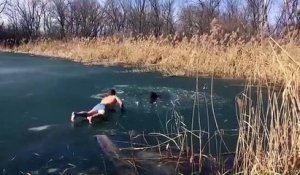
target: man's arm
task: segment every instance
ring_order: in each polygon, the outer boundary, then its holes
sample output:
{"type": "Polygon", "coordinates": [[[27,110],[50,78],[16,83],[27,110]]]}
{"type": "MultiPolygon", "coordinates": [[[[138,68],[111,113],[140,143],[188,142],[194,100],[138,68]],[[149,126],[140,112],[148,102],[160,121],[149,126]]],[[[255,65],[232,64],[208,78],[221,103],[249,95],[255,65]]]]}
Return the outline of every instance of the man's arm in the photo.
{"type": "Polygon", "coordinates": [[[118,103],[122,111],[124,108],[124,104],[120,98],[116,96],[117,103],[118,103]]]}

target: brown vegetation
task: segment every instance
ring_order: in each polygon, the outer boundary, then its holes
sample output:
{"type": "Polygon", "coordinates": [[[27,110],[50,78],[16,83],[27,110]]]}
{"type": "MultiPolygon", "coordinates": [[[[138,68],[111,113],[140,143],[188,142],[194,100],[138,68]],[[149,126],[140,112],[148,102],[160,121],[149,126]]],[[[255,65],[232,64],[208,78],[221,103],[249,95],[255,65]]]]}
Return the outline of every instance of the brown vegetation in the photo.
{"type": "Polygon", "coordinates": [[[292,76],[300,78],[299,59],[300,50],[298,46],[292,43],[288,43],[282,46],[277,45],[277,43],[271,39],[265,39],[262,41],[256,41],[244,42],[236,38],[235,35],[229,35],[220,40],[213,34],[211,35],[203,35],[199,37],[193,37],[188,41],[187,37],[180,41],[176,40],[176,36],[174,37],[157,39],[153,38],[137,38],[139,39],[118,37],[89,39],[75,39],[67,41],[51,40],[41,40],[21,45],[12,49],[11,51],[23,52],[27,53],[57,57],[61,57],[88,64],[122,64],[134,66],[140,66],[152,70],[157,70],[169,75],[183,75],[188,76],[203,75],[213,75],[218,77],[241,78],[250,79],[261,82],[283,83],[292,76]],[[286,51],[290,52],[292,56],[286,56],[286,51]]]}
{"type": "Polygon", "coordinates": [[[274,174],[278,173],[283,174],[300,174],[300,114],[299,81],[299,77],[289,77],[283,86],[281,91],[275,90],[273,86],[267,86],[267,92],[263,93],[261,87],[253,89],[249,86],[248,86],[238,100],[240,105],[239,126],[239,137],[236,152],[236,171],[245,174],[274,174]],[[263,97],[267,95],[267,99],[263,97]]]}

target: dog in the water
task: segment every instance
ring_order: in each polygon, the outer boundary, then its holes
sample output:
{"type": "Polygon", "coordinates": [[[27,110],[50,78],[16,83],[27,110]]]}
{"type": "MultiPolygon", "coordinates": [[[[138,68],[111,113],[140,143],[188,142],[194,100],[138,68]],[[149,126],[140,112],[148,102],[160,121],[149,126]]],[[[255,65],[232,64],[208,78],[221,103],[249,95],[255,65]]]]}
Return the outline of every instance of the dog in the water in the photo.
{"type": "Polygon", "coordinates": [[[151,92],[150,95],[150,102],[151,104],[155,103],[160,96],[160,95],[155,92],[151,92]]]}

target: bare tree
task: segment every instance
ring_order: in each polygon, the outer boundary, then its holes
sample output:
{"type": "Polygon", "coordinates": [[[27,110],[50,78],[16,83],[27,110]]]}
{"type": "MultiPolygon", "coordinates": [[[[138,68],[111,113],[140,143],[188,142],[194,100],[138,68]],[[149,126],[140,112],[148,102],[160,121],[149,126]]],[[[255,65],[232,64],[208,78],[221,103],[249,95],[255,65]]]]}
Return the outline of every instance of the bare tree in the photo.
{"type": "Polygon", "coordinates": [[[224,11],[223,11],[220,19],[222,23],[223,28],[226,32],[230,33],[234,31],[239,33],[240,35],[249,33],[248,32],[247,21],[245,16],[245,12],[241,9],[243,9],[243,5],[241,1],[239,0],[226,0],[224,6],[224,11]]]}
{"type": "Polygon", "coordinates": [[[299,12],[298,9],[299,5],[299,1],[297,0],[285,0],[282,9],[282,19],[283,26],[295,26],[297,25],[299,16],[298,17],[299,12]]]}
{"type": "Polygon", "coordinates": [[[0,14],[3,12],[7,4],[8,0],[2,0],[2,2],[0,2],[0,14]]]}
{"type": "Polygon", "coordinates": [[[205,12],[206,10],[207,15],[213,16],[217,15],[219,8],[221,0],[198,0],[199,3],[201,7],[205,12]]]}
{"type": "Polygon", "coordinates": [[[46,3],[46,1],[38,0],[30,0],[22,1],[14,0],[10,5],[10,9],[11,15],[8,16],[11,18],[15,18],[10,20],[17,20],[23,31],[24,35],[24,37],[28,39],[32,39],[38,37],[42,18],[42,15],[45,9],[46,3]],[[15,15],[17,16],[12,16],[15,15]]]}
{"type": "Polygon", "coordinates": [[[69,1],[67,0],[52,0],[52,4],[54,16],[54,19],[59,23],[60,29],[60,37],[63,38],[66,36],[66,31],[65,33],[66,28],[66,24],[68,9],[69,1]]]}
{"type": "Polygon", "coordinates": [[[188,35],[197,34],[208,33],[210,30],[210,24],[213,19],[219,16],[219,14],[220,0],[198,0],[197,3],[187,5],[182,9],[180,17],[182,30],[188,35]]]}
{"type": "Polygon", "coordinates": [[[100,23],[101,23],[101,19],[103,15],[102,10],[102,8],[100,4],[97,0],[84,0],[86,1],[78,0],[74,0],[70,2],[70,16],[68,20],[68,25],[70,29],[69,30],[76,36],[85,37],[89,37],[93,36],[93,37],[97,36],[100,23]]]}
{"type": "Polygon", "coordinates": [[[246,7],[247,9],[248,19],[250,23],[252,32],[253,34],[257,32],[259,29],[260,12],[259,8],[261,3],[261,0],[248,0],[246,1],[247,3],[247,7],[246,7]]]}
{"type": "Polygon", "coordinates": [[[180,16],[180,23],[179,30],[184,33],[184,34],[189,36],[194,34],[195,33],[199,30],[200,32],[202,26],[198,23],[198,20],[196,20],[196,13],[198,13],[196,6],[191,5],[187,5],[181,9],[180,16]]]}
{"type": "Polygon", "coordinates": [[[226,9],[225,12],[228,19],[233,19],[237,16],[239,12],[239,7],[238,9],[239,3],[241,1],[237,0],[226,0],[226,4],[225,5],[226,9]]]}
{"type": "Polygon", "coordinates": [[[295,25],[297,22],[297,9],[299,1],[297,0],[285,0],[284,3],[283,11],[284,15],[285,22],[289,25],[295,25]]]}
{"type": "Polygon", "coordinates": [[[108,30],[107,32],[111,35],[115,33],[119,33],[123,31],[125,27],[126,20],[126,16],[127,12],[124,6],[123,1],[117,0],[107,0],[105,4],[104,9],[106,21],[106,25],[108,30]]]}
{"type": "Polygon", "coordinates": [[[138,34],[146,34],[148,29],[147,27],[146,29],[147,22],[146,13],[147,15],[146,9],[147,11],[148,4],[146,0],[132,0],[134,1],[127,2],[128,12],[129,10],[128,17],[128,22],[133,33],[138,34]]]}
{"type": "Polygon", "coordinates": [[[268,13],[270,6],[270,1],[272,0],[264,0],[260,8],[260,14],[259,25],[260,35],[263,36],[266,34],[268,26],[268,17],[269,11],[268,13]]]}
{"type": "Polygon", "coordinates": [[[54,21],[55,17],[54,16],[53,7],[51,3],[47,3],[47,4],[44,11],[43,10],[42,17],[42,33],[44,37],[58,37],[58,35],[59,35],[57,31],[59,30],[58,27],[54,21]]]}
{"type": "Polygon", "coordinates": [[[175,33],[174,20],[174,4],[175,0],[166,0],[164,4],[162,4],[162,11],[163,25],[163,29],[161,30],[166,31],[163,33],[169,34],[173,34],[175,33]]]}
{"type": "Polygon", "coordinates": [[[138,32],[141,33],[145,33],[144,29],[145,25],[146,17],[146,0],[135,0],[135,8],[137,13],[138,19],[138,32]]]}
{"type": "MultiPolygon", "coordinates": [[[[189,36],[210,33],[212,28],[211,24],[214,18],[225,32],[239,31],[238,34],[247,36],[252,35],[263,35],[270,31],[269,12],[272,7],[273,0],[204,0],[182,1],[182,5],[175,5],[176,0],[71,0],[0,0],[0,12],[7,16],[7,23],[2,28],[6,28],[12,31],[7,33],[14,33],[20,35],[25,38],[34,39],[40,36],[60,38],[71,37],[93,37],[120,34],[146,35],[144,36],[152,35],[159,36],[163,34],[173,34],[178,31],[179,33],[183,32],[189,36]],[[175,9],[178,9],[179,14],[175,15],[175,9]]],[[[283,0],[282,3],[282,9],[278,17],[276,28],[272,26],[272,30],[281,31],[287,31],[288,26],[293,26],[300,25],[300,10],[296,10],[299,5],[299,0],[283,0]]]]}
{"type": "Polygon", "coordinates": [[[281,35],[285,35],[288,30],[288,26],[295,26],[297,23],[297,8],[298,0],[284,0],[284,1],[277,5],[281,5],[280,8],[281,11],[275,15],[276,22],[271,32],[271,34],[281,35]]]}
{"type": "Polygon", "coordinates": [[[267,26],[268,24],[268,17],[270,5],[271,0],[246,0],[247,5],[246,6],[246,11],[248,15],[248,19],[251,27],[252,34],[256,34],[265,35],[267,26]]]}
{"type": "Polygon", "coordinates": [[[16,34],[18,29],[19,29],[20,25],[19,24],[19,19],[17,11],[16,11],[14,6],[11,4],[10,3],[6,9],[5,14],[7,17],[9,24],[12,28],[13,31],[11,31],[15,34],[16,34]]]}
{"type": "Polygon", "coordinates": [[[174,33],[174,8],[174,0],[167,0],[163,1],[155,0],[149,0],[151,6],[149,14],[149,20],[151,31],[155,36],[159,36],[159,35],[164,33],[167,34],[174,33]]]}
{"type": "Polygon", "coordinates": [[[297,9],[297,23],[299,29],[300,27],[300,4],[298,0],[297,9]]]}
{"type": "Polygon", "coordinates": [[[150,18],[151,18],[150,20],[151,26],[153,29],[153,31],[152,31],[156,37],[161,34],[161,31],[163,23],[161,15],[161,7],[162,9],[160,2],[159,4],[159,0],[149,0],[149,1],[151,5],[150,18]]]}

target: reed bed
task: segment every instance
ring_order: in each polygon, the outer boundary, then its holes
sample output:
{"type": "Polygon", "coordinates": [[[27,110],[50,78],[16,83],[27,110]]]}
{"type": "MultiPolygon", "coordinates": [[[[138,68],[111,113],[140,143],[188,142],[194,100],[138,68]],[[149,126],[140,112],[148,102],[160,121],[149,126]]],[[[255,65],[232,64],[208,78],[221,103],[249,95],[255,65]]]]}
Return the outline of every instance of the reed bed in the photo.
{"type": "MultiPolygon", "coordinates": [[[[244,174],[300,174],[300,110],[299,85],[300,79],[294,74],[290,74],[293,76],[285,76],[290,73],[284,71],[296,72],[300,68],[296,66],[294,70],[288,65],[284,65],[275,53],[273,56],[281,70],[285,75],[284,83],[280,87],[267,83],[265,87],[259,86],[255,88],[251,86],[253,82],[249,82],[245,89],[246,90],[237,97],[237,101],[239,109],[239,115],[238,119],[239,123],[239,138],[237,144],[235,164],[235,171],[244,174]]],[[[289,53],[285,51],[286,57],[290,57],[289,53]]]]}
{"type": "Polygon", "coordinates": [[[170,36],[158,38],[152,37],[132,37],[128,38],[115,36],[107,38],[93,38],[95,39],[86,38],[66,40],[51,40],[43,39],[25,44],[6,50],[55,57],[60,57],[87,64],[107,64],[111,65],[118,64],[126,65],[134,67],[141,67],[145,70],[154,70],[159,71],[167,75],[194,76],[198,75],[207,76],[212,76],[226,78],[234,78],[251,79],[260,82],[271,82],[277,84],[282,83],[292,75],[300,76],[300,71],[294,67],[300,66],[299,62],[300,48],[292,42],[288,42],[279,47],[276,41],[269,39],[260,40],[254,39],[246,42],[233,35],[227,35],[219,39],[212,35],[195,36],[189,39],[176,36],[170,36]],[[280,47],[283,47],[287,52],[292,53],[291,57],[296,58],[292,61],[280,47]],[[284,70],[278,66],[278,59],[285,68],[284,70]],[[276,53],[276,59],[272,56],[276,53]],[[293,72],[290,70],[297,70],[293,72]]]}

